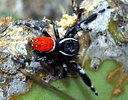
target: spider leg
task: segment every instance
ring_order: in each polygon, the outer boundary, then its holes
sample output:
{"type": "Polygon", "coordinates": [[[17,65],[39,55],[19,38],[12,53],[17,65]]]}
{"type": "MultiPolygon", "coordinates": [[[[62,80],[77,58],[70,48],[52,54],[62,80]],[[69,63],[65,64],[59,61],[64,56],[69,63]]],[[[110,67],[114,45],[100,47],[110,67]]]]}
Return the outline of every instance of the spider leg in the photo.
{"type": "Polygon", "coordinates": [[[16,22],[15,25],[24,25],[28,27],[33,28],[42,32],[45,36],[50,37],[51,37],[47,32],[46,30],[41,27],[36,26],[28,23],[20,22],[16,22]]]}
{"type": "Polygon", "coordinates": [[[69,37],[73,38],[77,33],[78,31],[82,30],[86,29],[84,28],[89,29],[85,27],[87,27],[88,22],[89,23],[90,23],[96,19],[99,13],[102,13],[106,11],[106,9],[110,9],[110,6],[109,6],[106,8],[101,10],[97,13],[95,13],[89,16],[89,17],[82,21],[78,24],[75,25],[68,30],[67,31],[64,37],[66,38],[69,37]]]}
{"type": "Polygon", "coordinates": [[[62,76],[61,74],[60,78],[66,78],[67,76],[67,65],[64,63],[62,63],[62,69],[63,67],[62,72],[62,76]]]}
{"type": "Polygon", "coordinates": [[[46,56],[39,58],[24,59],[20,58],[12,58],[14,57],[11,58],[12,60],[17,61],[21,63],[28,62],[33,62],[31,61],[36,62],[43,62],[47,60],[46,56]]]}
{"type": "Polygon", "coordinates": [[[95,13],[91,15],[87,18],[81,22],[79,24],[81,28],[83,23],[84,25],[85,23],[85,25],[95,20],[100,12],[101,13],[102,13],[106,11],[106,9],[110,9],[112,7],[108,6],[107,8],[101,10],[97,13],[95,13]]]}
{"type": "Polygon", "coordinates": [[[75,4],[75,0],[72,0],[72,7],[73,11],[77,16],[78,14],[78,19],[80,19],[83,11],[83,9],[80,9],[78,4],[75,10],[75,6],[74,8],[75,4]]]}
{"type": "Polygon", "coordinates": [[[56,24],[53,24],[54,32],[55,32],[56,40],[59,41],[60,39],[57,26],[56,24]]]}
{"type": "Polygon", "coordinates": [[[87,86],[89,86],[91,90],[96,94],[94,95],[98,95],[98,94],[94,87],[93,88],[93,84],[92,84],[90,79],[87,75],[85,71],[79,66],[81,65],[77,65],[77,64],[74,60],[70,60],[70,62],[69,62],[72,67],[73,67],[76,72],[78,72],[81,77],[87,86]]]}
{"type": "Polygon", "coordinates": [[[74,13],[77,11],[74,9],[74,5],[75,1],[73,0],[72,1],[72,8],[74,13]]]}

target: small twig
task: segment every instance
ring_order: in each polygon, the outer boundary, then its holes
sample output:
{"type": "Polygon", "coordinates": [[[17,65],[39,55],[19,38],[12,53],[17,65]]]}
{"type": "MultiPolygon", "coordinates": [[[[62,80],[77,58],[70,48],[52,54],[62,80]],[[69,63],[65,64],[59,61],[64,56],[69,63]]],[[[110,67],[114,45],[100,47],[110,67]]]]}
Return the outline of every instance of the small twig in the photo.
{"type": "Polygon", "coordinates": [[[50,88],[63,95],[72,100],[76,100],[76,99],[70,96],[62,91],[61,91],[55,87],[49,84],[35,76],[26,71],[27,70],[21,69],[20,71],[25,75],[29,77],[35,81],[36,82],[37,82],[42,86],[46,86],[50,88]]]}

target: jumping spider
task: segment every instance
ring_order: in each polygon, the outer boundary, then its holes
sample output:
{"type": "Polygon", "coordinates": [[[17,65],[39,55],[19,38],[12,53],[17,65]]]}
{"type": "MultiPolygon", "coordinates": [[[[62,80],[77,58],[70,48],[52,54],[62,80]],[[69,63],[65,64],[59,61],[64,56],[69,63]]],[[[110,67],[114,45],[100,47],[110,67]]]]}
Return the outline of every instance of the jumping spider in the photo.
{"type": "Polygon", "coordinates": [[[90,16],[79,23],[68,29],[64,37],[65,38],[60,38],[58,31],[57,25],[54,24],[53,26],[56,38],[56,40],[52,39],[50,35],[48,34],[46,30],[40,27],[26,23],[20,22],[16,22],[15,25],[24,25],[31,28],[41,31],[45,36],[43,37],[38,37],[28,42],[28,43],[31,47],[37,51],[38,51],[42,54],[40,58],[25,59],[17,58],[12,58],[12,60],[22,62],[22,63],[27,62],[35,61],[36,62],[45,62],[52,66],[54,64],[57,56],[60,60],[59,64],[60,63],[62,65],[63,71],[62,76],[63,78],[67,76],[67,66],[65,60],[66,59],[68,59],[68,62],[71,67],[78,73],[85,83],[85,84],[91,88],[91,90],[96,94],[94,95],[98,95],[97,91],[95,89],[92,84],[90,79],[86,74],[86,72],[82,69],[80,65],[76,63],[73,59],[79,57],[79,53],[78,55],[79,49],[79,41],[73,37],[80,31],[88,28],[85,28],[88,24],[97,18],[98,14],[103,13],[105,10],[110,8],[110,6],[109,6],[106,8],[101,10],[97,13],[95,13],[91,15],[90,16]]]}

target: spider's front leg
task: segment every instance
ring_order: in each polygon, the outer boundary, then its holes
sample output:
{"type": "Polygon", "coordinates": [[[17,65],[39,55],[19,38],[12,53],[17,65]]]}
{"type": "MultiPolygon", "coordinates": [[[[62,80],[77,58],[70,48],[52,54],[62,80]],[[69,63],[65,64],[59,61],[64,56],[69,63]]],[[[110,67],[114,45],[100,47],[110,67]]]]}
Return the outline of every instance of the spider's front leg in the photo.
{"type": "Polygon", "coordinates": [[[70,28],[66,33],[64,37],[67,38],[68,37],[72,38],[76,35],[78,31],[83,30],[90,30],[92,29],[88,29],[88,24],[92,22],[96,19],[98,15],[106,11],[106,10],[112,8],[109,6],[105,8],[96,13],[94,13],[87,18],[82,21],[79,23],[70,28]]]}
{"type": "Polygon", "coordinates": [[[69,63],[74,69],[81,77],[86,85],[90,87],[90,89],[96,94],[94,95],[98,95],[98,94],[94,87],[93,88],[93,84],[92,84],[90,79],[87,75],[85,71],[80,67],[81,66],[77,64],[74,60],[70,60],[69,63]]]}

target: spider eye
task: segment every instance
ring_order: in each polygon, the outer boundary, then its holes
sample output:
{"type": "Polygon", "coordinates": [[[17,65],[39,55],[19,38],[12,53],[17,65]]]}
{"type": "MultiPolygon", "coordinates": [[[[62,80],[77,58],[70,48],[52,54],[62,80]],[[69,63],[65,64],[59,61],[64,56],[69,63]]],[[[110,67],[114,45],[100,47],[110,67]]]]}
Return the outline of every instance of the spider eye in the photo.
{"type": "Polygon", "coordinates": [[[65,38],[63,39],[59,42],[60,46],[61,51],[60,49],[60,51],[63,55],[72,56],[76,54],[78,54],[79,48],[79,44],[78,40],[77,40],[73,38],[65,38]]]}

